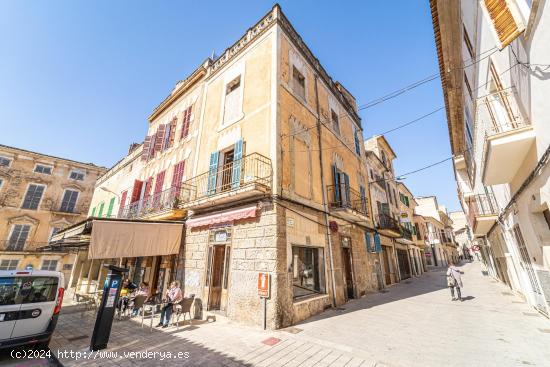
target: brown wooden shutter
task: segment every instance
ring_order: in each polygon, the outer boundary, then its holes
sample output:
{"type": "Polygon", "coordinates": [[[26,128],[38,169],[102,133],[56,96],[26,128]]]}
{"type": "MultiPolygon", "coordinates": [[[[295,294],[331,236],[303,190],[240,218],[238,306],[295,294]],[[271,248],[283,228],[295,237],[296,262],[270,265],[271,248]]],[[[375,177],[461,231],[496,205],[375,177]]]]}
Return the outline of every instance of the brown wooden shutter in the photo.
{"type": "Polygon", "coordinates": [[[143,182],[144,181],[136,180],[135,179],[131,197],[131,203],[133,203],[139,200],[142,188],[143,182]]]}
{"type": "Polygon", "coordinates": [[[525,27],[520,19],[519,9],[511,2],[504,0],[483,0],[488,14],[492,22],[500,44],[499,48],[502,49],[509,44],[515,39],[524,31],[525,27]]]}
{"type": "Polygon", "coordinates": [[[160,152],[162,149],[163,141],[165,130],[165,125],[163,124],[161,125],[159,125],[156,135],[155,144],[155,153],[158,152],[160,152]]]}
{"type": "Polygon", "coordinates": [[[170,125],[169,145],[169,147],[172,147],[174,143],[175,137],[176,128],[177,124],[177,117],[174,117],[171,122],[170,125]]]}
{"type": "Polygon", "coordinates": [[[146,136],[144,141],[142,150],[141,155],[141,160],[143,161],[147,161],[149,156],[151,139],[151,136],[146,136]]]}

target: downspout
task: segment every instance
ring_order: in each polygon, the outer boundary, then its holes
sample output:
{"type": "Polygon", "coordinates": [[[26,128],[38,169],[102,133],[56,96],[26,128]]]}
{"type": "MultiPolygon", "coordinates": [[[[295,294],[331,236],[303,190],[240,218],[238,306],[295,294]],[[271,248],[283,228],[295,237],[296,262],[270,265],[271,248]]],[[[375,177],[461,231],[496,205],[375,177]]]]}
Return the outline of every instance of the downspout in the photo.
{"type": "Polygon", "coordinates": [[[332,306],[336,308],[336,296],[334,266],[334,262],[332,248],[331,231],[329,225],[329,220],[327,200],[327,196],[324,178],[323,169],[322,143],[321,134],[320,107],[319,103],[318,88],[318,78],[315,74],[315,81],[314,86],[316,102],[317,126],[317,134],[318,138],[320,170],[320,174],[323,197],[323,203],[324,213],[326,225],[326,234],[328,242],[328,247],[330,266],[330,274],[332,285],[332,306]]]}

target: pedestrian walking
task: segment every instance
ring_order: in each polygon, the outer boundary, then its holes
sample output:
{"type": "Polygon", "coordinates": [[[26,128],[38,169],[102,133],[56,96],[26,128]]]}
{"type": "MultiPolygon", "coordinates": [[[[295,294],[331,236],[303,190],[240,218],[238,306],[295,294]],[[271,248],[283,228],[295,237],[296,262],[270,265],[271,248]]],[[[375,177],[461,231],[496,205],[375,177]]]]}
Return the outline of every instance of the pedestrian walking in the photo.
{"type": "Polygon", "coordinates": [[[454,263],[449,266],[446,274],[447,276],[447,284],[451,291],[452,301],[458,300],[462,302],[461,289],[463,286],[461,275],[463,272],[458,269],[454,263]],[[456,288],[457,298],[455,298],[455,290],[456,288]]]}

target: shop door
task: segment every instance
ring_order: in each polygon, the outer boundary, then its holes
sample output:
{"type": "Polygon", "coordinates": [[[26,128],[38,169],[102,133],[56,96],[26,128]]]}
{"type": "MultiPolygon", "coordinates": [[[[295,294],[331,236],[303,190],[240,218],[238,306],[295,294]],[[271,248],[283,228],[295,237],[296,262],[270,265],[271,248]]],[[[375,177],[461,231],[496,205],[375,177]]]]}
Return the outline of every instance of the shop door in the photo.
{"type": "Polygon", "coordinates": [[[402,250],[397,250],[397,252],[399,267],[401,279],[406,279],[411,277],[410,265],[408,259],[408,255],[406,251],[402,250]]]}
{"type": "Polygon", "coordinates": [[[346,299],[352,299],[354,298],[353,275],[352,264],[351,249],[348,247],[343,247],[342,250],[344,279],[345,283],[346,299]]]}
{"type": "Polygon", "coordinates": [[[391,283],[390,267],[389,256],[387,250],[385,246],[383,246],[382,256],[383,258],[384,268],[384,272],[386,285],[392,284],[391,283]]]}
{"type": "Polygon", "coordinates": [[[208,304],[207,310],[225,310],[227,306],[227,300],[228,296],[227,287],[229,266],[230,246],[222,245],[214,245],[210,247],[209,264],[209,272],[208,270],[209,277],[207,285],[208,304]]]}

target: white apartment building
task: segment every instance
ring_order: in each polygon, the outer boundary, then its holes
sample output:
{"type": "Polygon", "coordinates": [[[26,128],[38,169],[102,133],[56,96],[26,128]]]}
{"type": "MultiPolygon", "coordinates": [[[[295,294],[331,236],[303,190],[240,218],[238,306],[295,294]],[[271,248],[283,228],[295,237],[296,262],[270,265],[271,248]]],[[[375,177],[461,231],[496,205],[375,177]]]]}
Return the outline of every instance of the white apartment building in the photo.
{"type": "Polygon", "coordinates": [[[449,132],[459,197],[489,273],[506,284],[542,313],[548,316],[550,295],[550,168],[547,163],[550,152],[550,118],[548,100],[550,91],[550,2],[534,0],[430,0],[433,24],[449,128],[449,132]]]}

